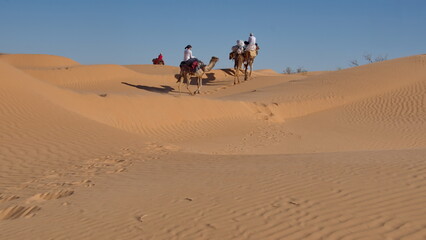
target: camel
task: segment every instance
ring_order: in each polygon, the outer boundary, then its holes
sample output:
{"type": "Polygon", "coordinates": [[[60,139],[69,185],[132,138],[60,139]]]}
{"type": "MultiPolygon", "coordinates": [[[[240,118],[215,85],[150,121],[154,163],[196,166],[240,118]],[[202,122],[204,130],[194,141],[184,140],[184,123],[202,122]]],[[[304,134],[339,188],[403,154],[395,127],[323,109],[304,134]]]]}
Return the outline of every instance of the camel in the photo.
{"type": "Polygon", "coordinates": [[[207,66],[206,65],[202,63],[198,70],[194,72],[193,71],[191,67],[185,64],[180,63],[180,75],[177,81],[178,83],[179,81],[179,93],[181,93],[181,89],[182,79],[186,81],[187,88],[188,90],[191,95],[196,94],[200,94],[200,90],[202,86],[202,78],[205,73],[210,71],[215,65],[219,59],[219,58],[213,56],[207,66]],[[193,76],[197,77],[197,88],[195,92],[193,93],[190,91],[189,86],[191,83],[191,76],[193,76]]]}
{"type": "Polygon", "coordinates": [[[259,45],[258,47],[256,43],[256,48],[254,57],[250,52],[251,51],[246,51],[244,52],[244,56],[245,74],[245,79],[246,81],[248,77],[251,77],[254,60],[255,58],[258,54],[259,48],[260,50],[259,45]],[[248,66],[250,66],[250,70],[249,74],[247,74],[248,66]]]}
{"type": "Polygon", "coordinates": [[[234,78],[234,85],[236,85],[238,83],[240,83],[239,75],[242,68],[242,67],[244,60],[244,55],[243,53],[239,54],[236,52],[234,51],[229,54],[229,58],[230,60],[233,59],[234,61],[234,71],[235,69],[234,78]]]}
{"type": "Polygon", "coordinates": [[[155,58],[153,59],[152,60],[153,64],[156,65],[165,65],[164,61],[162,60],[157,59],[159,58],[155,58]]]}
{"type": "Polygon", "coordinates": [[[256,56],[252,56],[250,53],[250,51],[245,51],[244,54],[244,60],[245,72],[245,76],[244,80],[247,80],[249,76],[250,77],[251,77],[253,65],[254,60],[256,56]],[[248,68],[249,67],[250,67],[250,71],[249,74],[247,74],[248,68]]]}

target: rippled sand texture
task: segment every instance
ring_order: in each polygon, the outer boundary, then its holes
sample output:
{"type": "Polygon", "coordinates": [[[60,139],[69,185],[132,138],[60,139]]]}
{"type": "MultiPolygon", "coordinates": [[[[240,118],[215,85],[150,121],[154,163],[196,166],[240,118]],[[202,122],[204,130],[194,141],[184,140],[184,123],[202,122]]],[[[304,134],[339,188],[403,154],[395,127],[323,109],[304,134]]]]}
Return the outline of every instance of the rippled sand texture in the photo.
{"type": "Polygon", "coordinates": [[[426,67],[426,55],[410,56],[338,71],[286,75],[266,69],[254,71],[251,80],[233,86],[233,69],[215,69],[205,76],[201,94],[194,96],[176,91],[179,67],[150,65],[83,65],[68,58],[50,55],[0,54],[0,234],[0,239],[264,239],[426,239],[426,67]]]}

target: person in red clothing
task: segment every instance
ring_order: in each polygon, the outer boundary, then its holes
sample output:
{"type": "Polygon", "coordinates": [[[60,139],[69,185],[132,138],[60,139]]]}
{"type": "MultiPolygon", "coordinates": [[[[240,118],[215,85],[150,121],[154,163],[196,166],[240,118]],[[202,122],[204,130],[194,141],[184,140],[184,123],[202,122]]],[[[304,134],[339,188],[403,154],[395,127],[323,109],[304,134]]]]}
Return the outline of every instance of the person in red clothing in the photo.
{"type": "Polygon", "coordinates": [[[162,53],[160,53],[158,57],[152,60],[153,64],[156,65],[164,65],[164,62],[162,53]]]}

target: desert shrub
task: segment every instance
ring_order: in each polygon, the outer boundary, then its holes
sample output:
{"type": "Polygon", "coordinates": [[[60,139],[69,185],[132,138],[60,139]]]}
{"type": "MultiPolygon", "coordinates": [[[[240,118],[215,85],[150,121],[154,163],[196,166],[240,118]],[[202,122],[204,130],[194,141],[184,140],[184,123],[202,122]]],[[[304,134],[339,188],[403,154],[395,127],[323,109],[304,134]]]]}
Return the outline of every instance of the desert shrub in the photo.
{"type": "Polygon", "coordinates": [[[305,73],[308,71],[302,67],[298,67],[296,70],[296,73],[305,73]]]}
{"type": "Polygon", "coordinates": [[[308,72],[307,71],[307,70],[302,67],[299,67],[295,69],[297,70],[293,70],[291,67],[287,67],[283,72],[286,74],[304,73],[308,72]]]}
{"type": "MultiPolygon", "coordinates": [[[[364,60],[368,61],[367,62],[366,64],[370,64],[371,63],[384,61],[388,59],[387,55],[381,56],[383,55],[378,55],[377,57],[373,58],[372,54],[368,53],[363,55],[364,60]]],[[[349,64],[351,67],[355,67],[361,65],[363,65],[358,62],[359,61],[355,59],[350,61],[349,64]]]]}
{"type": "Polygon", "coordinates": [[[290,74],[294,73],[291,67],[287,67],[284,71],[284,73],[289,74],[290,74]]]}

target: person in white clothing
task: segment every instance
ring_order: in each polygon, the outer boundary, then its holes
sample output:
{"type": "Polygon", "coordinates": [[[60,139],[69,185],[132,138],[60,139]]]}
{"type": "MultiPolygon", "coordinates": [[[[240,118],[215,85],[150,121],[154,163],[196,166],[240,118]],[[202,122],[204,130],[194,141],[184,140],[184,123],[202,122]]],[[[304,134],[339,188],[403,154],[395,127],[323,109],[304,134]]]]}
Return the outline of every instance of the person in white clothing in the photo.
{"type": "Polygon", "coordinates": [[[232,46],[232,49],[231,47],[232,52],[236,52],[238,54],[242,54],[244,50],[244,41],[241,40],[237,40],[237,45],[232,46]]]}
{"type": "Polygon", "coordinates": [[[192,55],[192,47],[191,45],[187,45],[185,48],[184,54],[184,58],[183,61],[186,61],[192,58],[196,58],[192,55]]]}
{"type": "Polygon", "coordinates": [[[250,33],[249,39],[248,40],[248,44],[246,48],[246,50],[250,51],[255,50],[256,50],[256,39],[254,35],[252,34],[254,33],[250,33]]]}

